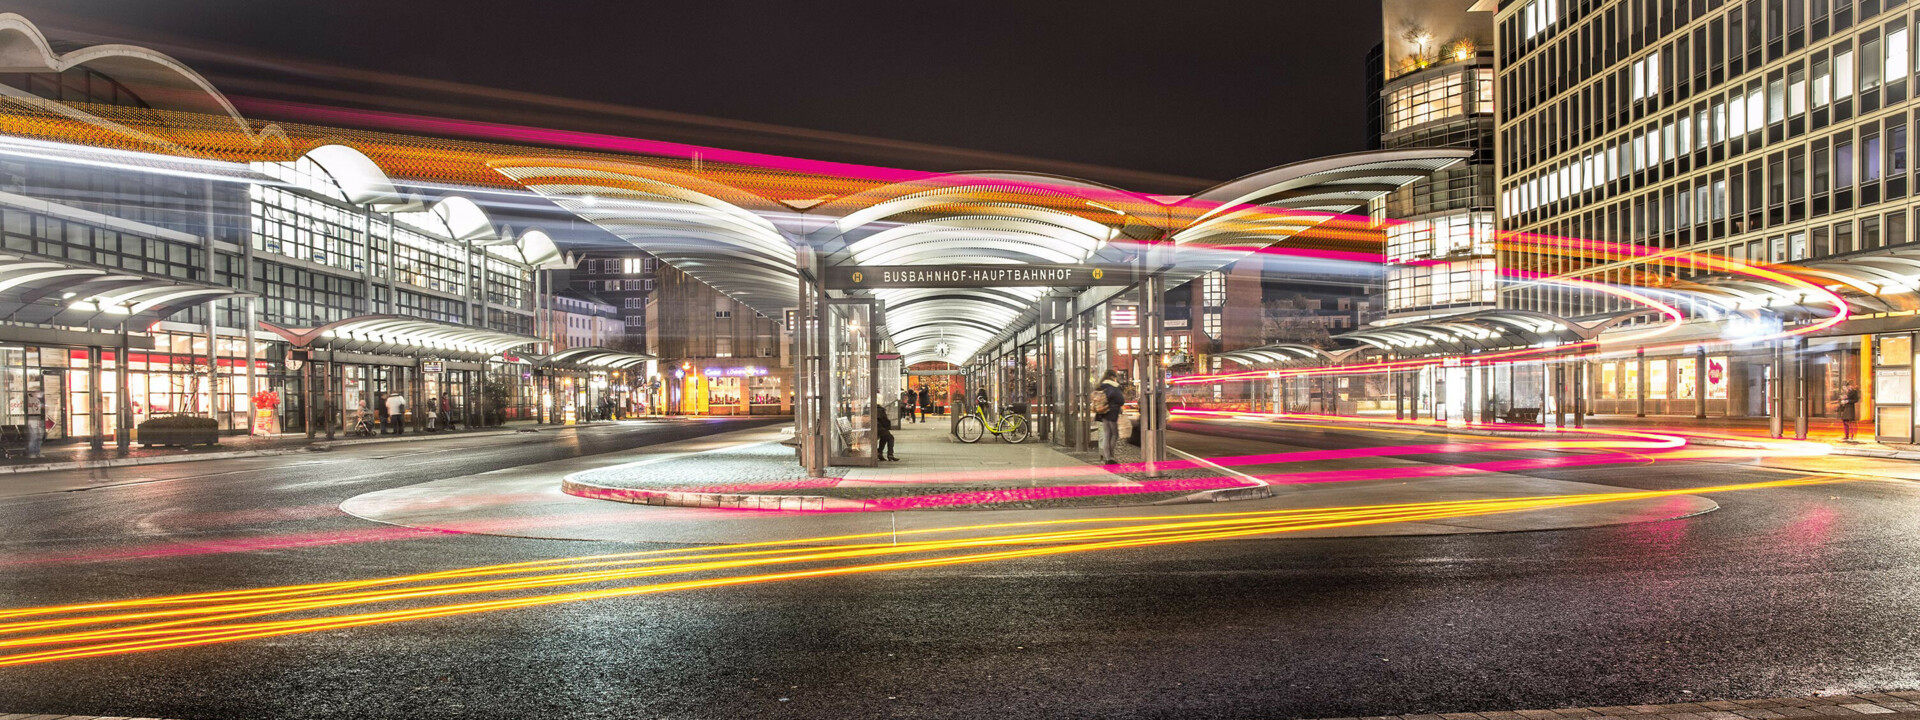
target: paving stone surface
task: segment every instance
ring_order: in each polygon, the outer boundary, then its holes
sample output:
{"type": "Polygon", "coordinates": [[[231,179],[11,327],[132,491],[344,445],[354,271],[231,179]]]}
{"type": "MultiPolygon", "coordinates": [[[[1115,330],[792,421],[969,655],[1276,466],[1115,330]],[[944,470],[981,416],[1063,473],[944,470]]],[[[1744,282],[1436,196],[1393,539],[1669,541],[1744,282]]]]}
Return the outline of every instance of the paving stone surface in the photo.
{"type": "Polygon", "coordinates": [[[1838,717],[1872,715],[1877,720],[1920,720],[1920,692],[1901,691],[1897,692],[1732,700],[1705,700],[1687,703],[1586,708],[1533,709],[1469,713],[1415,714],[1361,718],[1331,718],[1323,720],[1558,720],[1562,718],[1633,718],[1637,720],[1772,720],[1785,717],[1838,717]]]}

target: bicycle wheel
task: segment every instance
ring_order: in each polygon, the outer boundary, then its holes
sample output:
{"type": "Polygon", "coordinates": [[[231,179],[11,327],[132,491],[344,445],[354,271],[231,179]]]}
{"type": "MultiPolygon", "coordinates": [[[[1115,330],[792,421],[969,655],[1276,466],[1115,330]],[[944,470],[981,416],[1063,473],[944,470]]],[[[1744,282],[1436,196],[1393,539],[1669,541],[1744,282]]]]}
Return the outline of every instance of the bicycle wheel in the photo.
{"type": "Polygon", "coordinates": [[[1028,438],[1029,432],[1028,423],[1023,415],[1009,414],[1002,417],[1000,425],[1004,429],[998,434],[1004,442],[1013,443],[1024,443],[1028,438]]]}
{"type": "Polygon", "coordinates": [[[983,437],[985,430],[983,421],[978,416],[970,416],[959,419],[956,434],[959,440],[964,443],[976,443],[983,437]]]}

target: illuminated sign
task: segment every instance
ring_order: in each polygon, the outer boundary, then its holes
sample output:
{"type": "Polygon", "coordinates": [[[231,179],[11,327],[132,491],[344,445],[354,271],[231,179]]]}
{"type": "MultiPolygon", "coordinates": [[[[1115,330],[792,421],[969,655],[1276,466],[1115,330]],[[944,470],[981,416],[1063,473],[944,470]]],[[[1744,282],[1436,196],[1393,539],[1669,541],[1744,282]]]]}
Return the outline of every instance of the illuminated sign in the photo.
{"type": "Polygon", "coordinates": [[[965,288],[1091,286],[1123,286],[1135,283],[1133,268],[1124,266],[1111,267],[1087,265],[1032,264],[985,264],[977,265],[855,266],[827,267],[825,285],[833,289],[878,288],[965,288]]]}
{"type": "Polygon", "coordinates": [[[422,372],[426,374],[440,374],[444,372],[444,362],[440,360],[423,360],[421,364],[422,372]]]}
{"type": "Polygon", "coordinates": [[[769,374],[768,368],[756,366],[747,366],[745,367],[721,368],[712,367],[704,368],[703,373],[708,377],[752,377],[765,376],[769,374]]]}

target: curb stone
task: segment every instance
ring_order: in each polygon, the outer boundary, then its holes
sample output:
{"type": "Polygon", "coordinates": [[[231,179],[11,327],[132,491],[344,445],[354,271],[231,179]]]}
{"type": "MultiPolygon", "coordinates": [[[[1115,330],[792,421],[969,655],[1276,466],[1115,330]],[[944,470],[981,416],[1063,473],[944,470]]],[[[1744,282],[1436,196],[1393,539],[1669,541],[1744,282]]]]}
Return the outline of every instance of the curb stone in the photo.
{"type": "MultiPolygon", "coordinates": [[[[774,495],[641,489],[603,485],[579,479],[590,470],[566,475],[560,484],[563,494],[584,498],[653,506],[776,511],[831,512],[866,511],[872,509],[870,501],[815,495],[774,495]]],[[[1208,490],[1153,503],[1159,505],[1240,501],[1273,497],[1272,488],[1262,481],[1212,463],[1196,456],[1187,455],[1198,462],[1216,467],[1226,473],[1240,475],[1260,484],[1253,486],[1208,490]]],[[[777,442],[784,445],[795,442],[791,437],[777,442]]]]}
{"type": "MultiPolygon", "coordinates": [[[[401,437],[323,440],[295,447],[224,451],[143,457],[128,457],[0,466],[0,475],[63,470],[77,470],[116,467],[169,464],[185,462],[275,456],[329,451],[337,446],[351,446],[409,441],[445,439],[542,432],[539,428],[512,428],[503,430],[467,431],[445,434],[431,434],[421,433],[414,437],[401,437]]],[[[575,429],[602,425],[606,423],[585,423],[572,426],[561,426],[553,429],[575,429]]]]}

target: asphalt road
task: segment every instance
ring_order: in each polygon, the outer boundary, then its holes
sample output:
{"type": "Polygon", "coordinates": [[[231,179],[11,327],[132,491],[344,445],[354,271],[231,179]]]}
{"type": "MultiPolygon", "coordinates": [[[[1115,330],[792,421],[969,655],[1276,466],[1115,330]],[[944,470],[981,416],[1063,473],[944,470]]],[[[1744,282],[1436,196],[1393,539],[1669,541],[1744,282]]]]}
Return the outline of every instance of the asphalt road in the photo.
{"type": "MultiPolygon", "coordinates": [[[[661,594],[0,669],[0,711],[184,718],[455,717],[844,718],[1323,717],[1666,702],[1920,688],[1920,492],[1911,484],[1857,483],[1714,495],[1722,510],[1684,520],[1580,530],[1431,537],[1217,542],[661,594]]],[[[708,433],[710,424],[660,423],[444,448],[430,444],[344,450],[313,458],[208,462],[140,469],[160,482],[0,499],[0,608],[366,577],[611,551],[615,546],[498,537],[433,535],[375,525],[338,513],[339,501],[371,490],[708,433]]],[[[1380,444],[1365,433],[1211,423],[1179,423],[1178,446],[1207,456],[1380,444]]],[[[1644,489],[1693,488],[1783,475],[1740,463],[1591,466],[1539,474],[1644,489]]]]}

